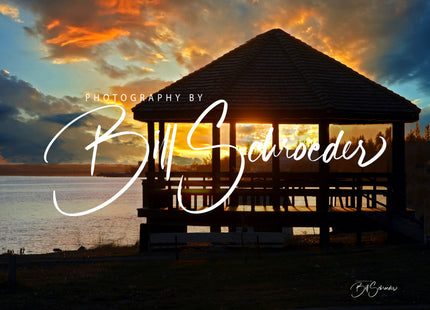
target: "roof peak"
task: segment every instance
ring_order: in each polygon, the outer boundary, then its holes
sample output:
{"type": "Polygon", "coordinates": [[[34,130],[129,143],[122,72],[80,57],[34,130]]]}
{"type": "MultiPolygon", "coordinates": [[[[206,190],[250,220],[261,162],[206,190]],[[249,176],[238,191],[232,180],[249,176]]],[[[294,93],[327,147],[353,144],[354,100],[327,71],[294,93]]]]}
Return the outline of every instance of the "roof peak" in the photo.
{"type": "Polygon", "coordinates": [[[161,90],[156,94],[181,94],[181,100],[177,102],[167,102],[163,105],[147,101],[136,106],[133,110],[137,119],[156,118],[193,119],[203,106],[221,98],[227,100],[232,119],[259,120],[275,118],[279,121],[291,119],[314,122],[323,119],[339,122],[368,122],[413,121],[418,119],[419,109],[409,101],[351,69],[343,64],[291,35],[279,28],[273,28],[251,39],[205,66],[161,90]],[[200,102],[189,102],[188,97],[190,93],[203,95],[204,100],[200,102]]]}
{"type": "Polygon", "coordinates": [[[264,35],[270,33],[280,33],[289,34],[282,29],[280,28],[274,28],[272,29],[260,34],[260,35],[264,35]]]}

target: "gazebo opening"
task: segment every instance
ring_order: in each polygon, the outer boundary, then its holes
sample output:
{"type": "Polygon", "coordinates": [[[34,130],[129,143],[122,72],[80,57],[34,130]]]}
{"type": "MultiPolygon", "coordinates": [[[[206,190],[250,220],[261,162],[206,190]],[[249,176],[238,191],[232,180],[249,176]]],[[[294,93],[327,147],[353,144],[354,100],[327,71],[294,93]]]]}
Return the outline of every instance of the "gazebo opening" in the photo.
{"type": "MultiPolygon", "coordinates": [[[[176,130],[173,150],[172,167],[172,171],[183,171],[184,169],[192,171],[210,171],[211,163],[211,150],[194,150],[189,147],[187,141],[187,135],[194,123],[186,123],[167,123],[164,125],[165,131],[168,125],[171,131],[172,132],[175,125],[176,124],[176,130]]],[[[191,141],[194,147],[199,148],[207,147],[212,145],[212,124],[208,123],[201,123],[197,129],[191,141]]],[[[170,150],[170,145],[172,138],[172,133],[169,136],[169,152],[170,150]]],[[[159,137],[157,137],[159,142],[160,141],[159,137]]]]}

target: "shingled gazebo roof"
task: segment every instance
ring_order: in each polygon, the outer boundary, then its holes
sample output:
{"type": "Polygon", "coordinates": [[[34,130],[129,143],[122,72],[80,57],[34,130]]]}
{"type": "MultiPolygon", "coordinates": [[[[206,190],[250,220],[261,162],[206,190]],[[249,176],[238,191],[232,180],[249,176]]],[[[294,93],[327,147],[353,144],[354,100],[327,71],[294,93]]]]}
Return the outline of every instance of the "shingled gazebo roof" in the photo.
{"type": "MultiPolygon", "coordinates": [[[[161,90],[156,94],[173,94],[172,102],[159,101],[149,102],[148,99],[133,107],[134,119],[146,121],[194,122],[207,106],[220,98],[228,102],[229,108],[226,119],[239,122],[317,123],[321,121],[327,121],[331,123],[371,123],[412,122],[418,120],[420,109],[406,99],[364,76],[279,29],[273,29],[256,37],[205,66],[161,90]],[[189,94],[203,94],[202,102],[189,102],[189,94]],[[180,99],[177,103],[174,94],[181,94],[180,99]]],[[[206,120],[217,120],[220,114],[214,112],[209,114],[206,120]]]]}

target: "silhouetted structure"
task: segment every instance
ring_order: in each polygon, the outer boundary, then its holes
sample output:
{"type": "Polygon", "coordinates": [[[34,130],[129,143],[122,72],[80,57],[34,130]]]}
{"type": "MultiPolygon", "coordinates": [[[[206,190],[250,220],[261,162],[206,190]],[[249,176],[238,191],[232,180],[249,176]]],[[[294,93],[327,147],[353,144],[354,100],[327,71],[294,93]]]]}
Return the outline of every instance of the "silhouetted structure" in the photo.
{"type": "MultiPolygon", "coordinates": [[[[329,124],[392,124],[392,173],[331,173],[329,165],[321,161],[317,173],[289,173],[280,171],[279,158],[272,159],[272,173],[246,173],[232,196],[222,208],[200,215],[193,215],[177,209],[176,196],[178,177],[184,175],[184,199],[190,208],[194,209],[209,205],[225,192],[236,175],[236,154],[230,153],[230,172],[220,172],[220,149],[212,149],[212,173],[173,173],[171,181],[165,181],[163,171],[157,171],[154,159],[150,155],[146,177],[143,181],[143,208],[138,210],[138,215],[147,219],[152,231],[159,231],[160,226],[173,225],[175,231],[186,229],[186,225],[210,225],[213,231],[219,230],[219,226],[252,226],[257,230],[276,230],[282,227],[320,227],[320,244],[325,249],[329,242],[329,227],[347,227],[357,229],[357,240],[360,241],[360,226],[370,218],[362,214],[378,211],[383,217],[373,215],[373,220],[392,228],[392,216],[406,211],[405,155],[404,146],[404,123],[418,121],[420,109],[409,101],[347,67],[279,29],[274,29],[258,36],[202,68],[190,74],[155,94],[180,94],[180,100],[150,102],[146,100],[133,108],[134,118],[148,124],[148,140],[152,150],[154,146],[154,123],[159,122],[159,141],[164,139],[164,123],[184,122],[193,123],[208,105],[219,99],[224,99],[230,104],[225,122],[230,124],[230,145],[236,145],[236,123],[270,123],[274,128],[272,142],[279,146],[279,124],[319,124],[319,142],[323,151],[329,143],[329,124]],[[189,102],[189,94],[203,94],[203,102],[189,102]],[[305,201],[305,206],[297,207],[294,202],[295,197],[300,197],[305,201]],[[255,212],[256,206],[262,206],[263,210],[274,212],[255,212]],[[309,197],[315,197],[316,206],[309,202],[309,197]],[[243,211],[248,206],[251,211],[243,211]]],[[[220,143],[220,131],[215,125],[221,115],[213,110],[204,121],[212,124],[212,141],[214,145],[220,143]]],[[[148,227],[143,225],[142,231],[147,231],[148,227]]]]}

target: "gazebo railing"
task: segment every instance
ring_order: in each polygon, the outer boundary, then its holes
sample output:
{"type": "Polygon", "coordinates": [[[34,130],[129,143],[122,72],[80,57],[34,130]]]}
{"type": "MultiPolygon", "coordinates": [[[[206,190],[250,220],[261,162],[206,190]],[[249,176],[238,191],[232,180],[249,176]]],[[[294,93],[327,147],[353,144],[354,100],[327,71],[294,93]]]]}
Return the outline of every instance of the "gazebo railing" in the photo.
{"type": "MultiPolygon", "coordinates": [[[[319,186],[320,182],[318,173],[312,172],[305,173],[283,172],[279,173],[279,180],[275,181],[272,173],[244,173],[237,187],[224,204],[224,210],[235,211],[314,211],[316,206],[316,198],[320,192],[319,186]]],[[[234,176],[227,172],[221,173],[218,181],[219,187],[214,188],[214,179],[211,172],[172,172],[169,181],[164,180],[162,174],[149,175],[142,180],[143,188],[143,208],[170,210],[178,209],[177,191],[180,179],[183,175],[182,199],[184,206],[192,210],[199,210],[211,205],[228,191],[232,183],[234,176]]],[[[387,210],[391,207],[392,195],[392,177],[390,173],[344,173],[334,172],[329,174],[328,180],[329,194],[329,211],[355,210],[360,211],[363,207],[372,210],[387,210]]]]}

